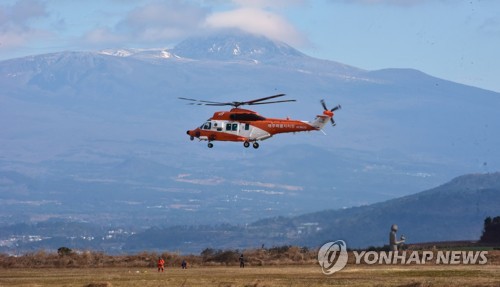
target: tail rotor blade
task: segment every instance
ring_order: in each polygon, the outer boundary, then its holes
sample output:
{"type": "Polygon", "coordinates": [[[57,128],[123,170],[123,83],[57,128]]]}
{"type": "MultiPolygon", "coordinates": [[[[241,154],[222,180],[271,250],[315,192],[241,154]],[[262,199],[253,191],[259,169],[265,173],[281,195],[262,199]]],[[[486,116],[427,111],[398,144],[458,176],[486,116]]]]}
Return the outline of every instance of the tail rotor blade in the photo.
{"type": "Polygon", "coordinates": [[[341,109],[341,105],[338,105],[330,110],[333,112],[337,110],[341,109]]]}
{"type": "Polygon", "coordinates": [[[324,100],[323,99],[320,101],[322,106],[323,106],[324,110],[328,110],[328,109],[324,100]]]}

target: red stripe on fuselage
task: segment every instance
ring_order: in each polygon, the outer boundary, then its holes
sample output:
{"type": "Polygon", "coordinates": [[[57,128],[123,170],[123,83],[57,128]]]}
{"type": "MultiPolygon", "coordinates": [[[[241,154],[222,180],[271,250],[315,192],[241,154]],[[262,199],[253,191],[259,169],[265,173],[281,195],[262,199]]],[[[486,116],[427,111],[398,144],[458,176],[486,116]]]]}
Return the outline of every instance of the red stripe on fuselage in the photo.
{"type": "Polygon", "coordinates": [[[272,135],[281,133],[300,132],[305,131],[318,130],[316,128],[308,124],[308,123],[296,120],[276,119],[268,119],[261,121],[256,121],[250,122],[250,124],[261,129],[266,131],[272,135]]]}

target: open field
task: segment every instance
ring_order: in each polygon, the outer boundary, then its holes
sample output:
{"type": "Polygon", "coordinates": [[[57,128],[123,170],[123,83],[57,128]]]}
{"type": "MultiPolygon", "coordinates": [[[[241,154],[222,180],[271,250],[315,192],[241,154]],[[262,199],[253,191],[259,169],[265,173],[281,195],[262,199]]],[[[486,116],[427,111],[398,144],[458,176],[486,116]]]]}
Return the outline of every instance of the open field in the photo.
{"type": "Polygon", "coordinates": [[[168,268],[164,273],[157,273],[154,268],[67,268],[57,269],[51,268],[29,269],[14,268],[10,269],[0,269],[0,286],[139,286],[143,287],[154,286],[248,286],[256,287],[272,286],[406,286],[410,287],[445,286],[500,286],[500,265],[440,266],[433,265],[411,266],[381,266],[353,265],[349,264],[344,270],[328,276],[322,274],[319,265],[285,266],[253,267],[242,269],[234,266],[228,267],[197,267],[185,270],[168,268]]]}

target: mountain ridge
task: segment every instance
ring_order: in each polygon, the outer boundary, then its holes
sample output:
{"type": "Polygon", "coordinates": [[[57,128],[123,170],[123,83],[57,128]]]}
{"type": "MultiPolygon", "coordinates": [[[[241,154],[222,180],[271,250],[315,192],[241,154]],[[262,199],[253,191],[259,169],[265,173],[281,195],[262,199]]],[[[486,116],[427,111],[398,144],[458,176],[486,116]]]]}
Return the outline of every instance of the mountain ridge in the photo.
{"type": "Polygon", "coordinates": [[[211,247],[232,249],[237,248],[256,248],[262,244],[268,246],[295,245],[311,247],[317,247],[328,241],[345,240],[350,248],[365,248],[369,246],[382,246],[387,243],[388,235],[392,224],[399,224],[400,232],[408,238],[406,243],[466,240],[478,240],[481,235],[483,221],[487,217],[500,213],[500,172],[495,173],[463,175],[435,188],[414,194],[369,205],[344,209],[328,210],[292,217],[277,217],[260,220],[246,226],[207,227],[183,227],[159,228],[151,229],[130,237],[126,246],[138,250],[142,248],[185,248],[192,251],[196,248],[211,247]],[[467,182],[469,187],[465,197],[456,182],[467,182]],[[161,242],[150,238],[162,238],[161,242]],[[484,197],[479,201],[473,200],[478,197],[484,197]],[[213,234],[210,240],[206,235],[213,234]],[[457,198],[449,198],[450,194],[457,198]],[[175,238],[170,233],[177,234],[175,238]],[[433,200],[435,204],[429,205],[433,200]],[[224,234],[219,236],[215,233],[224,234]]]}

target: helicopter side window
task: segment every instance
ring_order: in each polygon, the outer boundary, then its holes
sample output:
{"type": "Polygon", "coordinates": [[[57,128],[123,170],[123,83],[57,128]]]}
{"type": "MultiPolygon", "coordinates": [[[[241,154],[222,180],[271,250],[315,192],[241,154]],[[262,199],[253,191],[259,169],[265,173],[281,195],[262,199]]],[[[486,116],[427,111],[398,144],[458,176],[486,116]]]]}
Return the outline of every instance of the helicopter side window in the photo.
{"type": "Polygon", "coordinates": [[[226,126],[226,131],[237,131],[238,129],[238,123],[227,123],[226,126]]]}
{"type": "Polygon", "coordinates": [[[211,122],[207,122],[203,125],[203,129],[208,130],[212,129],[211,128],[211,122]]]}
{"type": "Polygon", "coordinates": [[[244,128],[245,130],[249,130],[249,124],[247,123],[245,123],[245,127],[244,128]]]}

